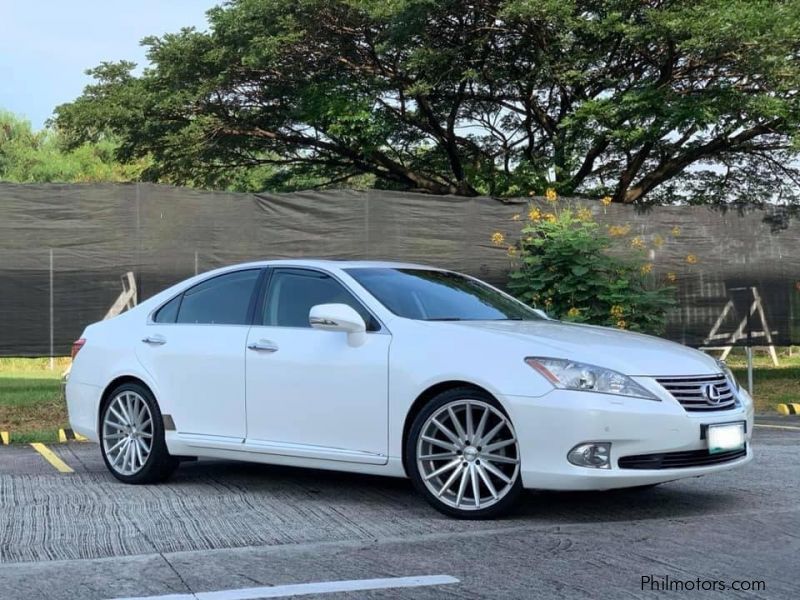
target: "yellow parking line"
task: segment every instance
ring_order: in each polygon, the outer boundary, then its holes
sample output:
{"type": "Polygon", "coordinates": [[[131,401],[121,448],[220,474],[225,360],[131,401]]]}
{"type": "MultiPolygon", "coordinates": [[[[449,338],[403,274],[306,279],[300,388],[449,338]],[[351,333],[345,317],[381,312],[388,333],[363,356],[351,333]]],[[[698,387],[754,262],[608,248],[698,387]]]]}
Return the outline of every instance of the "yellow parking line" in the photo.
{"type": "Polygon", "coordinates": [[[30,445],[46,460],[57,470],[62,473],[73,473],[74,471],[44,444],[40,443],[31,443],[30,445]]]}
{"type": "Polygon", "coordinates": [[[790,426],[763,424],[757,423],[753,425],[756,427],[771,428],[776,429],[795,430],[800,431],[800,427],[790,426]]]}
{"type": "Polygon", "coordinates": [[[58,431],[59,442],[64,443],[70,441],[80,441],[84,442],[89,439],[75,432],[70,428],[65,428],[58,431]]]}

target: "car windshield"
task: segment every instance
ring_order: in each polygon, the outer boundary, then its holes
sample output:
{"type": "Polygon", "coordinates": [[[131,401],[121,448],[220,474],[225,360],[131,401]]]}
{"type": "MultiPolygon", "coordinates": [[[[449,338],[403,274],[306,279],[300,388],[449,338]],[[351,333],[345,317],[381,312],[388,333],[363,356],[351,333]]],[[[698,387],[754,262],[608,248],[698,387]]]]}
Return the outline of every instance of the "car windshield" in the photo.
{"type": "Polygon", "coordinates": [[[529,307],[474,279],[453,272],[408,268],[351,268],[346,271],[393,313],[402,317],[420,320],[439,321],[482,320],[537,320],[542,318],[529,307]]]}

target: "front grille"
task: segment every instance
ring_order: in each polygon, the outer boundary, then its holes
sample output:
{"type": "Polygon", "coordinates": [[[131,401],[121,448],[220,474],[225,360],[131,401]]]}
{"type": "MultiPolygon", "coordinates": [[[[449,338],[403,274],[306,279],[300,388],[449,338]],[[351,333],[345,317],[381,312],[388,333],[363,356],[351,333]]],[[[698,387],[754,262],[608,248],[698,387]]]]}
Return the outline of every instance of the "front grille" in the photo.
{"type": "Polygon", "coordinates": [[[746,448],[711,454],[706,450],[700,450],[638,455],[622,457],[617,461],[620,469],[645,469],[649,470],[670,469],[709,466],[729,462],[746,456],[746,448]]]}
{"type": "Polygon", "coordinates": [[[724,374],[687,377],[669,377],[657,378],[658,383],[668,391],[687,411],[696,412],[724,410],[731,409],[736,406],[736,398],[727,378],[724,374]]]}

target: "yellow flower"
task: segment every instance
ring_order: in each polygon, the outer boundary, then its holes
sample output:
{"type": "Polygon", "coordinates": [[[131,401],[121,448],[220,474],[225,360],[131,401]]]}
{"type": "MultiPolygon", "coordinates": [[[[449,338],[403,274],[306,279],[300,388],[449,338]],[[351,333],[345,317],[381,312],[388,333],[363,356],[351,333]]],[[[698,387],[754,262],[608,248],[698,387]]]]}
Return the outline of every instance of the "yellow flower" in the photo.
{"type": "Polygon", "coordinates": [[[580,309],[579,309],[575,307],[571,307],[567,312],[567,316],[572,317],[576,317],[580,315],[580,309]]]}
{"type": "Polygon", "coordinates": [[[681,235],[681,228],[677,225],[672,228],[671,233],[673,237],[677,237],[681,235]]]}
{"type": "Polygon", "coordinates": [[[515,214],[512,216],[512,220],[514,221],[518,221],[521,219],[521,215],[519,214],[515,214]]]}
{"type": "Polygon", "coordinates": [[[613,305],[610,310],[610,315],[615,318],[619,319],[623,316],[624,312],[624,307],[623,307],[619,305],[613,305]]]}
{"type": "Polygon", "coordinates": [[[528,218],[532,221],[536,221],[540,220],[542,215],[540,209],[536,207],[532,207],[534,208],[531,208],[528,214],[528,218]]]}
{"type": "Polygon", "coordinates": [[[515,246],[509,246],[507,250],[507,253],[509,257],[513,257],[517,255],[517,250],[515,246]]]}
{"type": "Polygon", "coordinates": [[[642,274],[648,274],[652,271],[652,267],[653,267],[652,263],[646,263],[642,265],[641,264],[640,270],[642,274]]]}
{"type": "Polygon", "coordinates": [[[689,264],[695,264],[698,262],[698,258],[694,255],[689,253],[686,257],[686,262],[689,264]]]}
{"type": "Polygon", "coordinates": [[[545,197],[548,202],[556,202],[558,199],[557,192],[552,188],[548,188],[545,193],[545,197]]]}
{"type": "Polygon", "coordinates": [[[653,239],[653,244],[656,249],[658,249],[662,247],[665,241],[664,238],[660,235],[656,235],[653,239]]]}
{"type": "Polygon", "coordinates": [[[613,202],[612,197],[608,196],[606,196],[601,199],[601,203],[605,206],[607,207],[608,206],[613,202]]]}
{"type": "Polygon", "coordinates": [[[673,272],[668,272],[666,275],[666,279],[670,282],[675,282],[677,279],[677,277],[675,273],[673,272]]]}
{"type": "Polygon", "coordinates": [[[644,240],[639,236],[635,236],[637,237],[632,238],[630,242],[630,246],[633,248],[638,249],[643,249],[645,246],[644,240]]]}
{"type": "Polygon", "coordinates": [[[544,219],[548,222],[552,223],[556,221],[556,215],[552,213],[547,213],[544,215],[544,219]]]}
{"type": "Polygon", "coordinates": [[[582,221],[588,221],[592,220],[592,211],[586,207],[578,209],[576,213],[577,218],[582,221]]]}
{"type": "Polygon", "coordinates": [[[493,233],[491,237],[491,242],[496,246],[500,246],[504,244],[505,238],[504,234],[498,231],[493,233]]]}
{"type": "Polygon", "coordinates": [[[618,225],[612,225],[608,227],[609,236],[610,235],[613,237],[620,237],[624,236],[628,234],[630,230],[630,225],[626,225],[622,226],[618,225]]]}
{"type": "Polygon", "coordinates": [[[616,324],[617,328],[624,329],[626,328],[627,324],[625,320],[621,319],[616,322],[616,324]]]}

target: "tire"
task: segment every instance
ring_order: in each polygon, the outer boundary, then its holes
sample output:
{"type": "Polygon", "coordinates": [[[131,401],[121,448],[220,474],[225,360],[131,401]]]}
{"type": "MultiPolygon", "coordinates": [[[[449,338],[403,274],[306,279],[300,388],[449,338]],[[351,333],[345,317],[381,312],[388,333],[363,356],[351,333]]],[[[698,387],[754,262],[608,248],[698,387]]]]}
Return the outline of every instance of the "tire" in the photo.
{"type": "Polygon", "coordinates": [[[405,442],[406,470],[418,492],[435,508],[446,515],[463,519],[489,519],[499,517],[511,511],[521,496],[520,458],[518,441],[511,421],[494,398],[484,392],[466,387],[445,391],[429,401],[414,419],[405,442]]]}
{"type": "Polygon", "coordinates": [[[143,385],[135,383],[124,383],[113,390],[102,405],[99,431],[101,452],[107,468],[120,481],[130,484],[144,484],[160,482],[166,480],[178,466],[179,460],[169,454],[165,443],[162,417],[157,403],[151,392],[143,385]]]}

